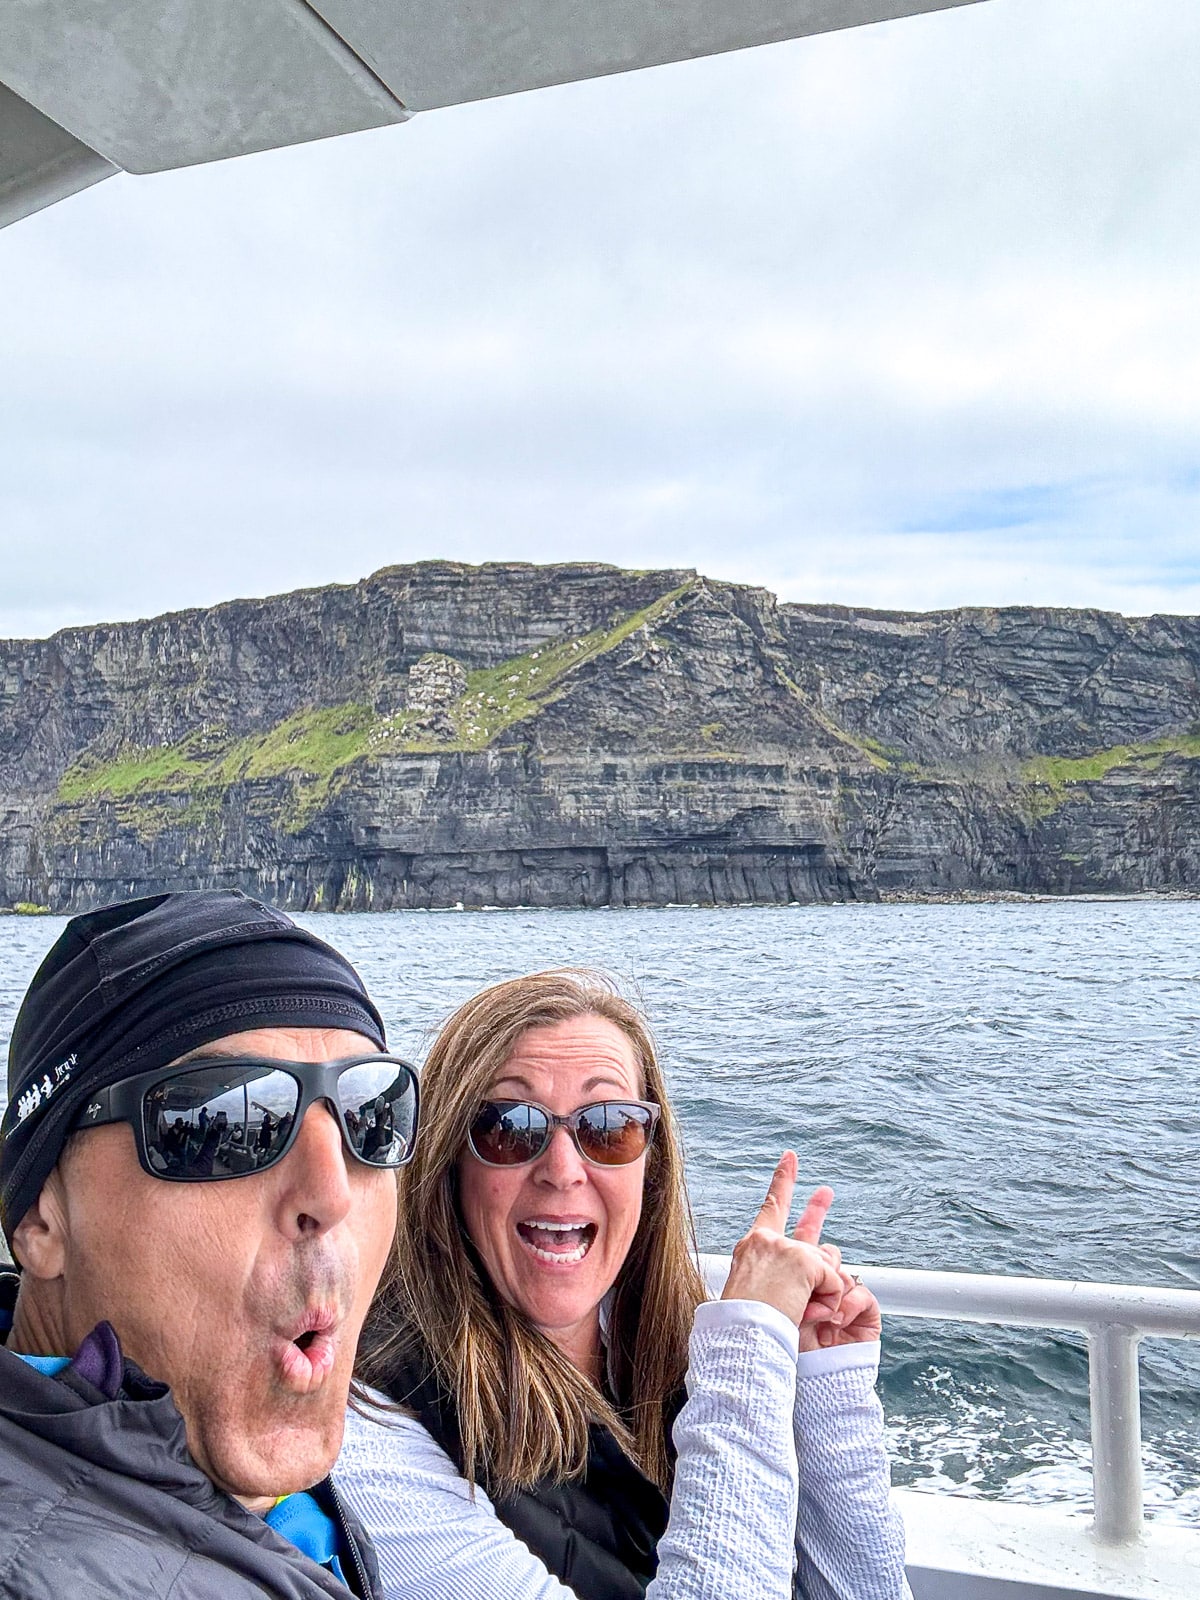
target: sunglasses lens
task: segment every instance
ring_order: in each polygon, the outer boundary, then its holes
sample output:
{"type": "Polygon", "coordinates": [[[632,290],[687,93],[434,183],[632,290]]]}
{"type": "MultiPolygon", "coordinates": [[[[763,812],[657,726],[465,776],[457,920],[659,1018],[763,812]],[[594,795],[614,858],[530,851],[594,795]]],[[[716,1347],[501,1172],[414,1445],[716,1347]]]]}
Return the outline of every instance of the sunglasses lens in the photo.
{"type": "Polygon", "coordinates": [[[581,1151],[592,1162],[603,1165],[621,1165],[633,1162],[643,1154],[648,1146],[653,1123],[653,1114],[644,1107],[635,1103],[606,1102],[584,1108],[578,1115],[577,1138],[581,1151]]]}
{"type": "Polygon", "coordinates": [[[471,1126],[469,1141],[476,1156],[485,1163],[497,1166],[521,1165],[535,1159],[545,1146],[548,1128],[546,1117],[540,1108],[529,1104],[509,1102],[487,1102],[480,1110],[471,1126]]]}
{"type": "MultiPolygon", "coordinates": [[[[472,1150],[481,1161],[494,1166],[514,1166],[531,1162],[544,1152],[551,1126],[544,1111],[536,1105],[518,1102],[487,1102],[482,1106],[470,1128],[469,1141],[472,1150]]],[[[606,1102],[584,1108],[573,1117],[577,1145],[585,1158],[599,1165],[625,1165],[637,1160],[647,1149],[654,1125],[654,1111],[636,1103],[606,1102]]]]}
{"type": "Polygon", "coordinates": [[[417,1118],[417,1098],[414,1075],[406,1065],[389,1058],[382,1058],[377,1061],[366,1061],[347,1067],[338,1078],[339,1105],[352,1146],[363,1162],[382,1167],[394,1167],[404,1163],[413,1148],[417,1118]]]}
{"type": "Polygon", "coordinates": [[[145,1093],[142,1108],[143,1134],[151,1167],[165,1176],[183,1180],[237,1176],[268,1164],[288,1142],[300,1097],[300,1084],[290,1074],[261,1065],[232,1060],[227,1065],[210,1061],[194,1071],[181,1072],[145,1093]]]}

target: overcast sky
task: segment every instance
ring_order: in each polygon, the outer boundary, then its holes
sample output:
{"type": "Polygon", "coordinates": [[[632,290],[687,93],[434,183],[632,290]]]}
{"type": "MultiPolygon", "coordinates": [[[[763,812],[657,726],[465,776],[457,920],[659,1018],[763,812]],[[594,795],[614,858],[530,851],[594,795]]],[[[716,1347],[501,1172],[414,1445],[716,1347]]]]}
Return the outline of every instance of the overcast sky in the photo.
{"type": "Polygon", "coordinates": [[[0,637],[359,577],[389,563],[439,557],[682,566],[769,587],[785,598],[910,608],[1022,602],[1200,613],[1200,8],[1194,0],[992,0],[949,12],[423,115],[404,126],[152,178],[119,177],[0,233],[0,637]]]}

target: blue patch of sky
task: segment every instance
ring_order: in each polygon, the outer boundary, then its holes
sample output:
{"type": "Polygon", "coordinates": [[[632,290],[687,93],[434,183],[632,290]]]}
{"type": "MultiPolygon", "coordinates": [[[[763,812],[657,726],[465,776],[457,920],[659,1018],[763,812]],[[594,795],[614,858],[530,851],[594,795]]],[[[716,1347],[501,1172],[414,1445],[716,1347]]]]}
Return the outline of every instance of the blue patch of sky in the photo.
{"type": "Polygon", "coordinates": [[[1009,529],[1063,520],[1076,505],[1085,489],[1080,483],[1064,484],[1037,484],[987,490],[973,494],[953,496],[899,524],[897,531],[905,534],[982,532],[1009,529]]]}
{"type": "Polygon", "coordinates": [[[1167,556],[1156,557],[1153,564],[1153,576],[1156,581],[1174,586],[1190,585],[1200,582],[1200,552],[1192,556],[1174,558],[1167,556]]]}

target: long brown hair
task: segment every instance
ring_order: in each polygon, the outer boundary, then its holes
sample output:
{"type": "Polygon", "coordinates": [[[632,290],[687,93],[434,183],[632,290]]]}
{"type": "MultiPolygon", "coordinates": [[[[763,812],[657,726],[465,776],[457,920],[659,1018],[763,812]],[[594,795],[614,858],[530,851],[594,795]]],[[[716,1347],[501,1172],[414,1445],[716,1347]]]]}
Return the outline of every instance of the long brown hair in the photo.
{"type": "Polygon", "coordinates": [[[584,1473],[590,1420],[604,1422],[645,1473],[668,1491],[672,1472],[666,1438],[669,1405],[683,1384],[693,1313],[706,1296],[695,1262],[694,1227],[684,1185],[682,1154],[652,1036],[643,1016],[607,975],[590,969],[558,969],[493,985],[462,1005],[442,1027],[422,1072],[422,1114],[415,1158],[401,1174],[396,1243],[360,1355],[358,1377],[403,1401],[401,1373],[414,1357],[432,1372],[454,1401],[467,1479],[500,1494],[584,1473]],[[642,1076],[644,1097],[661,1105],[662,1116],[646,1160],[643,1206],[638,1229],[617,1278],[608,1327],[608,1365],[615,1406],[523,1314],[498,1294],[465,1233],[458,1204],[456,1175],[472,1118],[526,1030],[589,1015],[607,1019],[630,1039],[642,1076]]]}

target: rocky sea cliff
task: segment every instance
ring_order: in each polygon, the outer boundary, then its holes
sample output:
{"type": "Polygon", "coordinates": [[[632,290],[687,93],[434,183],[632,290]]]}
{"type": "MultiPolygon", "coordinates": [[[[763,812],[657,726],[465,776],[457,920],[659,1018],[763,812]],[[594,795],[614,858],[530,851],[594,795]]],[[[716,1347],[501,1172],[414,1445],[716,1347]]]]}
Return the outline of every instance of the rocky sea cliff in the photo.
{"type": "Polygon", "coordinates": [[[1200,891],[1200,619],[1037,608],[970,608],[924,615],[778,603],[768,592],[679,571],[433,562],[385,569],[362,582],[0,644],[0,902],[72,910],[166,887],[236,886],[293,909],[762,903],[876,898],[909,894],[1200,891]]]}

